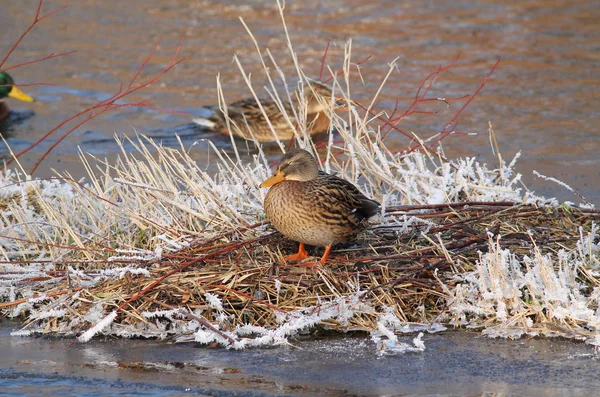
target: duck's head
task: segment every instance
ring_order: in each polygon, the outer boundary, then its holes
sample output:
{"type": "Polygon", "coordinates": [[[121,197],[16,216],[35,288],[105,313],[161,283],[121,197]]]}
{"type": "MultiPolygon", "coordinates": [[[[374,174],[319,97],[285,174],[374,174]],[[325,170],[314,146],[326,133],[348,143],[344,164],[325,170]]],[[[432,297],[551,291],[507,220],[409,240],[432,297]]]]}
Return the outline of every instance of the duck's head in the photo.
{"type": "MultiPolygon", "coordinates": [[[[330,88],[322,84],[311,81],[310,86],[304,86],[304,97],[308,103],[307,112],[309,114],[313,114],[323,112],[330,108],[333,94],[330,88]],[[320,99],[315,98],[320,96],[320,99]]],[[[343,98],[335,98],[334,108],[341,108],[346,106],[343,98]]]]}
{"type": "Polygon", "coordinates": [[[16,86],[12,77],[8,73],[4,72],[0,72],[0,99],[7,97],[13,98],[28,102],[33,102],[34,100],[31,96],[27,95],[16,86]]]}
{"type": "Polygon", "coordinates": [[[263,188],[269,187],[285,180],[306,182],[317,178],[319,172],[317,163],[315,159],[308,151],[301,149],[292,149],[282,157],[274,175],[269,178],[260,185],[263,188]]]}

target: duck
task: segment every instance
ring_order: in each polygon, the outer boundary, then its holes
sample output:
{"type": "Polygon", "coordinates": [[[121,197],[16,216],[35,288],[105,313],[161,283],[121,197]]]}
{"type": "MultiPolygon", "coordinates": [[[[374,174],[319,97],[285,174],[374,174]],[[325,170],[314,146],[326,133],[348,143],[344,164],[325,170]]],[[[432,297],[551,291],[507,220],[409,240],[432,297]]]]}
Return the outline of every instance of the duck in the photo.
{"type": "Polygon", "coordinates": [[[3,120],[7,118],[10,112],[10,110],[2,99],[9,97],[21,100],[27,102],[34,102],[34,99],[30,96],[26,94],[15,85],[14,80],[7,72],[0,72],[0,120],[3,120]]]}
{"type": "Polygon", "coordinates": [[[319,170],[317,162],[311,153],[303,149],[292,149],[283,155],[274,174],[261,184],[261,188],[269,188],[264,201],[265,213],[272,225],[285,236],[300,243],[298,253],[284,257],[285,261],[301,261],[309,256],[304,245],[321,246],[325,247],[325,251],[320,260],[320,265],[325,265],[332,247],[336,243],[352,241],[368,226],[368,219],[379,212],[380,203],[365,196],[351,182],[319,170]]]}
{"type": "MultiPolygon", "coordinates": [[[[206,106],[213,113],[207,118],[197,118],[192,120],[197,124],[216,132],[226,135],[231,135],[248,140],[254,139],[260,142],[271,142],[276,141],[273,131],[274,130],[280,140],[288,141],[295,137],[296,131],[287,121],[279,106],[271,99],[260,100],[260,102],[273,127],[272,131],[255,98],[246,98],[227,105],[227,111],[231,124],[231,131],[228,127],[225,114],[216,106],[206,106]]],[[[330,119],[328,113],[331,109],[332,99],[332,91],[325,85],[318,83],[311,83],[311,87],[305,87],[303,91],[307,104],[307,133],[311,135],[327,132],[330,125],[330,119]],[[315,96],[321,97],[319,100],[315,96]]],[[[295,121],[292,106],[288,101],[282,101],[284,110],[290,120],[295,121]]]]}

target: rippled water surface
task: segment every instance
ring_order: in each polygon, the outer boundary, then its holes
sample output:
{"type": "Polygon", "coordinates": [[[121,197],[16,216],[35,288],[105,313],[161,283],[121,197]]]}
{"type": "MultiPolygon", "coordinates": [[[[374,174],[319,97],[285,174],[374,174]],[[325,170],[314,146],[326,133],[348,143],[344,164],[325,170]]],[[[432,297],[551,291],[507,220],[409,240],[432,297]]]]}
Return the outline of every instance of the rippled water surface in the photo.
{"type": "MultiPolygon", "coordinates": [[[[368,104],[388,70],[388,64],[397,58],[396,65],[380,97],[377,109],[390,110],[398,98],[401,109],[409,106],[423,77],[461,55],[459,62],[437,80],[431,95],[450,98],[474,93],[499,56],[502,60],[490,81],[459,119],[458,131],[482,134],[478,136],[451,136],[443,142],[448,156],[476,155],[489,162],[494,161],[487,134],[488,120],[492,122],[504,158],[510,159],[519,149],[524,153],[519,168],[530,188],[546,194],[579,201],[573,194],[531,175],[532,168],[565,181],[594,201],[600,191],[598,126],[600,122],[600,100],[597,91],[600,81],[600,30],[598,20],[600,5],[594,1],[520,2],[482,1],[469,2],[328,0],[324,1],[288,1],[285,9],[289,32],[300,63],[309,77],[318,78],[325,47],[333,40],[327,59],[333,70],[340,68],[345,40],[352,39],[352,55],[356,63],[371,55],[351,77],[352,96],[368,104]]],[[[76,54],[17,69],[13,73],[20,83],[53,83],[25,88],[39,100],[33,105],[9,102],[15,110],[34,109],[36,116],[3,128],[14,151],[23,149],[67,117],[113,94],[129,79],[160,38],[161,44],[142,77],[151,77],[166,67],[182,37],[185,41],[181,54],[187,59],[157,83],[131,96],[130,101],[150,101],[155,108],[187,113],[157,113],[139,107],[103,115],[84,125],[57,147],[38,174],[50,174],[50,168],[66,169],[78,176],[84,172],[77,164],[76,145],[98,156],[112,158],[117,148],[111,139],[114,133],[132,135],[135,129],[162,140],[166,145],[176,145],[174,134],[179,133],[187,147],[204,135],[188,123],[202,105],[216,103],[216,74],[220,72],[227,100],[235,100],[250,94],[231,56],[238,54],[259,93],[263,94],[264,76],[253,44],[239,20],[242,16],[263,49],[268,47],[293,84],[294,76],[276,5],[271,1],[148,0],[116,1],[45,1],[44,12],[66,3],[68,7],[35,27],[9,61],[8,65],[62,51],[77,50],[76,54]]],[[[6,51],[32,19],[38,0],[4,1],[0,21],[0,52],[6,51]]],[[[465,102],[453,100],[448,108],[437,106],[438,115],[421,115],[402,122],[399,127],[426,137],[440,131],[465,102]]],[[[57,134],[21,159],[26,169],[58,138],[57,134]]],[[[405,137],[394,134],[388,138],[388,145],[402,150],[408,143],[405,137]]],[[[207,144],[203,141],[191,151],[201,161],[207,161],[207,144]]],[[[229,139],[211,137],[219,147],[229,148],[229,139]]]]}

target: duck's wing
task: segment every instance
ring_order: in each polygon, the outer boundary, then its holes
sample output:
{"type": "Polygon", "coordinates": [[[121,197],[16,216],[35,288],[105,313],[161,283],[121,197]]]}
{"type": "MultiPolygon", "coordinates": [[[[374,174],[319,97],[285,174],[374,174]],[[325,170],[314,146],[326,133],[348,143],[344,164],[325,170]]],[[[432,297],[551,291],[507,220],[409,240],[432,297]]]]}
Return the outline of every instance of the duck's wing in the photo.
{"type": "Polygon", "coordinates": [[[339,215],[344,215],[352,218],[351,214],[356,217],[355,221],[358,223],[365,219],[375,215],[379,211],[380,205],[377,201],[370,199],[360,192],[357,187],[348,181],[332,175],[327,174],[321,171],[317,180],[319,182],[314,189],[316,204],[328,212],[339,215]]]}
{"type": "Polygon", "coordinates": [[[337,178],[346,191],[361,203],[357,210],[364,218],[368,218],[373,216],[377,214],[381,205],[375,200],[369,198],[359,191],[357,187],[353,184],[345,179],[337,178]]]}

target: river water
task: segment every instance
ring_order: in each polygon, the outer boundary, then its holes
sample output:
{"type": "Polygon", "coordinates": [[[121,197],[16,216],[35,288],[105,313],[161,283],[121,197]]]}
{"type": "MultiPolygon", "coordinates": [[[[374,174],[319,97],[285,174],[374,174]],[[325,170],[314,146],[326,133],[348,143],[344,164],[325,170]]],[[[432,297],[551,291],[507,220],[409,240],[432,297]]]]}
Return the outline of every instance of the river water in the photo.
{"type": "MultiPolygon", "coordinates": [[[[426,347],[425,352],[394,356],[378,357],[373,343],[367,338],[349,336],[306,341],[293,340],[290,347],[251,350],[240,352],[200,347],[190,344],[171,345],[164,342],[99,339],[86,344],[74,344],[71,339],[9,337],[9,333],[14,324],[0,322],[0,388],[9,396],[33,395],[58,396],[178,396],[182,395],[243,396],[247,397],[281,395],[314,396],[542,396],[594,396],[599,387],[600,355],[588,346],[565,340],[524,339],[519,341],[491,340],[473,333],[451,332],[423,336],[426,347]]],[[[406,336],[403,340],[407,343],[415,336],[406,336]]]]}
{"type": "MultiPolygon", "coordinates": [[[[483,162],[496,162],[489,145],[488,121],[492,122],[503,157],[510,160],[517,151],[524,153],[518,168],[530,190],[579,203],[578,198],[563,188],[532,175],[532,169],[567,182],[596,204],[600,186],[600,141],[597,137],[600,120],[600,96],[596,95],[600,79],[599,25],[600,5],[592,1],[539,1],[517,2],[489,1],[459,2],[418,1],[414,2],[345,0],[287,1],[285,12],[289,33],[303,70],[309,77],[319,78],[321,62],[328,40],[332,40],[327,59],[333,69],[340,68],[345,41],[353,39],[352,52],[355,63],[371,55],[351,77],[352,97],[367,104],[395,58],[397,64],[381,94],[378,109],[391,110],[397,98],[401,110],[409,106],[423,78],[460,54],[461,59],[438,79],[430,96],[452,98],[474,93],[499,56],[502,61],[484,89],[460,117],[457,130],[480,136],[454,135],[443,141],[448,157],[479,156],[483,162]]],[[[264,95],[264,76],[255,49],[238,17],[243,18],[263,49],[268,47],[293,84],[294,80],[278,11],[273,0],[218,1],[204,0],[57,1],[47,0],[42,10],[48,12],[66,3],[68,8],[38,24],[25,39],[7,65],[75,49],[74,54],[13,70],[13,76],[21,84],[50,83],[54,85],[24,87],[39,100],[34,105],[10,102],[12,108],[35,110],[35,116],[9,128],[9,143],[15,151],[22,150],[67,117],[117,92],[122,84],[126,84],[160,38],[161,44],[141,78],[154,76],[167,66],[181,39],[186,40],[180,54],[187,60],[151,86],[131,96],[130,101],[150,101],[154,108],[186,113],[156,113],[143,108],[131,108],[98,117],[81,127],[56,148],[36,174],[42,177],[51,174],[51,168],[70,171],[76,177],[84,175],[77,158],[77,146],[102,158],[114,158],[117,149],[112,140],[113,133],[133,135],[135,130],[148,134],[168,145],[176,145],[174,134],[179,133],[188,148],[202,135],[189,122],[203,104],[216,104],[216,73],[220,73],[226,97],[230,102],[250,95],[231,57],[239,55],[259,94],[264,95]]],[[[0,21],[0,51],[6,51],[32,19],[38,0],[4,1],[0,21]]],[[[416,115],[398,125],[425,138],[440,131],[465,102],[452,100],[449,107],[424,108],[439,111],[437,115],[416,115]]],[[[26,171],[61,134],[56,134],[21,159],[26,171]]],[[[388,146],[403,150],[410,143],[399,134],[388,137],[388,146]]],[[[207,160],[207,142],[201,142],[190,151],[202,162],[207,160]]],[[[229,148],[229,139],[215,139],[217,146],[229,148]]]]}
{"type": "MultiPolygon", "coordinates": [[[[309,77],[319,78],[322,57],[330,39],[328,59],[333,69],[340,68],[345,41],[351,39],[354,62],[370,57],[351,78],[353,98],[368,104],[395,58],[397,63],[380,97],[378,109],[392,109],[397,99],[401,109],[409,106],[423,78],[461,53],[461,59],[437,80],[431,96],[452,98],[474,93],[499,56],[502,60],[487,85],[461,116],[456,130],[480,134],[450,136],[443,142],[447,157],[476,156],[487,162],[494,161],[487,132],[491,120],[504,159],[522,151],[519,169],[527,186],[539,193],[577,202],[581,200],[563,188],[532,175],[532,169],[567,182],[593,203],[600,204],[600,140],[597,133],[600,122],[600,23],[600,4],[592,1],[540,1],[400,2],[393,0],[287,1],[285,10],[288,29],[301,66],[309,77]]],[[[46,395],[169,395],[234,393],[328,395],[524,395],[587,395],[598,388],[600,366],[592,348],[567,341],[493,341],[462,333],[429,336],[426,353],[379,359],[365,338],[349,338],[297,343],[303,350],[288,348],[237,353],[140,341],[100,341],[73,347],[65,340],[12,338],[4,331],[0,340],[0,388],[20,395],[49,390],[46,395]],[[110,367],[121,360],[146,362],[142,368],[110,367]]],[[[272,1],[151,0],[45,1],[43,13],[67,4],[66,9],[39,23],[25,39],[6,65],[71,50],[77,53],[10,71],[19,84],[52,83],[22,88],[38,99],[33,105],[9,101],[19,119],[0,128],[14,152],[22,150],[71,115],[117,92],[126,83],[160,38],[160,46],[140,78],[152,77],[167,66],[182,37],[185,41],[180,55],[187,59],[153,85],[132,95],[130,101],[152,101],[153,107],[171,112],[154,112],[144,108],[129,108],[101,116],[81,126],[56,148],[35,174],[50,176],[53,168],[79,177],[84,175],[77,157],[77,148],[109,160],[118,154],[112,135],[132,135],[138,130],[168,145],[176,145],[175,132],[200,163],[207,161],[208,145],[203,141],[191,147],[203,134],[189,122],[203,105],[216,103],[216,76],[219,72],[229,102],[250,95],[231,57],[238,54],[260,94],[264,79],[259,59],[238,17],[242,17],[263,49],[268,47],[284,71],[293,76],[277,8],[272,1]]],[[[38,0],[3,0],[0,16],[0,55],[7,51],[33,18],[38,0]]],[[[426,138],[441,130],[465,102],[457,99],[447,107],[433,107],[437,115],[415,115],[399,126],[426,138]]],[[[26,170],[67,130],[66,126],[19,160],[26,170]]],[[[393,134],[386,141],[391,148],[406,148],[406,138],[393,134]]],[[[229,140],[211,136],[217,146],[229,150],[229,140]]],[[[0,142],[0,156],[7,157],[7,150],[0,142]]]]}

